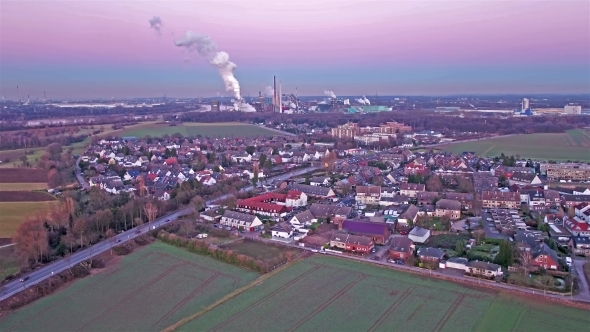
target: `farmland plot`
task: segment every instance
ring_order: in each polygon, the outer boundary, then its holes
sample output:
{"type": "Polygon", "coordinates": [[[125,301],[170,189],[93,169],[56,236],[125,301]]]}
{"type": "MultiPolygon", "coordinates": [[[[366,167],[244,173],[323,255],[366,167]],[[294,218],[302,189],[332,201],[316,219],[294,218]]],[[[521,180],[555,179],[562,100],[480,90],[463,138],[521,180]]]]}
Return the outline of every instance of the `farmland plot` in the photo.
{"type": "Polygon", "coordinates": [[[427,278],[375,266],[319,255],[315,255],[286,269],[180,327],[181,331],[209,330],[216,331],[232,331],[247,326],[250,330],[263,331],[439,331],[506,330],[533,331],[544,330],[543,325],[534,321],[550,322],[546,326],[566,327],[570,331],[583,331],[590,321],[586,311],[537,300],[523,299],[496,291],[465,286],[436,279],[427,278]]]}
{"type": "Polygon", "coordinates": [[[122,331],[159,330],[208,305],[230,292],[256,278],[258,274],[202,256],[197,255],[162,243],[158,242],[122,258],[118,266],[114,266],[96,275],[79,280],[63,290],[39,300],[30,305],[20,309],[0,320],[0,331],[74,331],[78,330],[99,331],[122,331]]]}

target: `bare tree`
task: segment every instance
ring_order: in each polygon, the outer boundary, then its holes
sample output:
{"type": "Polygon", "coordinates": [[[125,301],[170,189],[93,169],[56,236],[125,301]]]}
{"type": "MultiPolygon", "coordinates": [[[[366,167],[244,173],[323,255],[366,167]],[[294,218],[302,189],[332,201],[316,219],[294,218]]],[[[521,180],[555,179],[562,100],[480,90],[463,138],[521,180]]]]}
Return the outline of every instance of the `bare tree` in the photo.
{"type": "Polygon", "coordinates": [[[528,274],[529,268],[532,261],[532,256],[530,252],[525,250],[524,250],[520,252],[519,256],[519,260],[523,270],[525,278],[528,274]]]}
{"type": "Polygon", "coordinates": [[[548,275],[541,275],[543,276],[539,276],[536,281],[539,286],[544,290],[544,294],[546,294],[546,291],[554,285],[555,281],[555,280],[552,276],[548,275]]]}
{"type": "Polygon", "coordinates": [[[197,212],[201,211],[206,205],[205,201],[201,196],[197,195],[191,199],[191,202],[193,206],[197,212]]]}
{"type": "Polygon", "coordinates": [[[152,221],[157,217],[159,210],[156,204],[150,202],[144,205],[143,209],[148,219],[148,223],[151,224],[152,221]]]}
{"type": "Polygon", "coordinates": [[[184,232],[187,237],[190,232],[194,231],[195,227],[193,220],[190,218],[183,218],[181,221],[180,227],[182,232],[184,232]]]}
{"type": "Polygon", "coordinates": [[[17,230],[17,233],[14,238],[14,242],[16,243],[16,253],[23,263],[29,264],[32,260],[37,264],[45,254],[46,255],[48,251],[48,234],[46,229],[43,224],[43,220],[38,218],[35,218],[27,220],[20,225],[17,230]]]}

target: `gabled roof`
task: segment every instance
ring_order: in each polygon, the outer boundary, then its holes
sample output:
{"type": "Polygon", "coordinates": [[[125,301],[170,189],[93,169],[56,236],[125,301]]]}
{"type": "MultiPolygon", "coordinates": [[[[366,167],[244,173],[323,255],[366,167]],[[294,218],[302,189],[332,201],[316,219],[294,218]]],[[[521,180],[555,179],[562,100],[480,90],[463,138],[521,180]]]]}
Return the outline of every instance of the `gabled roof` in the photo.
{"type": "Polygon", "coordinates": [[[351,233],[374,235],[382,236],[388,232],[388,228],[387,224],[383,223],[373,222],[368,222],[353,220],[345,220],[342,225],[342,228],[346,230],[351,233]]]}
{"type": "Polygon", "coordinates": [[[417,252],[418,256],[422,256],[436,258],[441,259],[444,257],[445,253],[441,249],[430,247],[420,247],[417,252]]]}
{"type": "Polygon", "coordinates": [[[400,237],[394,237],[392,240],[389,250],[397,252],[406,252],[406,253],[411,251],[411,246],[413,245],[413,241],[407,237],[403,236],[398,236],[400,237]]]}
{"type": "Polygon", "coordinates": [[[546,244],[543,242],[539,243],[533,250],[532,252],[532,256],[535,260],[539,255],[546,255],[550,257],[556,264],[559,262],[557,253],[546,244]]]}

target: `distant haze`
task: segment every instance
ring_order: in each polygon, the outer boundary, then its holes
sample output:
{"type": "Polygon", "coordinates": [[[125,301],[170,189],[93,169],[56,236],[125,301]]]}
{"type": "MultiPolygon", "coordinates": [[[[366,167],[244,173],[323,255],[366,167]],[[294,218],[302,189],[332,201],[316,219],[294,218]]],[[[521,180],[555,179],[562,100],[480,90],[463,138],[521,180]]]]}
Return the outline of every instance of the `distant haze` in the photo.
{"type": "Polygon", "coordinates": [[[590,1],[503,1],[497,0],[447,1],[393,1],[302,0],[289,2],[216,0],[212,1],[119,2],[109,1],[3,1],[0,13],[0,97],[17,98],[16,85],[21,96],[42,99],[44,90],[49,98],[128,98],[140,96],[170,96],[181,97],[214,96],[225,89],[217,71],[205,61],[185,61],[188,54],[172,42],[191,29],[212,37],[219,48],[231,54],[231,60],[239,65],[234,74],[240,83],[242,97],[255,96],[272,84],[273,74],[282,82],[282,93],[294,93],[297,86],[299,95],[323,95],[326,89],[338,95],[471,94],[516,93],[582,93],[590,91],[590,1]],[[165,22],[158,35],[147,21],[155,18],[165,22]]]}

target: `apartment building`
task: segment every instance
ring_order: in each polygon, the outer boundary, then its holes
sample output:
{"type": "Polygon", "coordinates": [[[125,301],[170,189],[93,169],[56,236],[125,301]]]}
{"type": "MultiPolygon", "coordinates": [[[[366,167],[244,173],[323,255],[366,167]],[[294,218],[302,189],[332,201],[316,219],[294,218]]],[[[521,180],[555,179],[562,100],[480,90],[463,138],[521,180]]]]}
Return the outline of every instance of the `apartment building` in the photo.
{"type": "Polygon", "coordinates": [[[543,175],[546,173],[548,179],[553,181],[558,180],[585,181],[590,180],[590,165],[578,163],[572,163],[554,164],[544,163],[540,165],[540,171],[543,175]]]}

